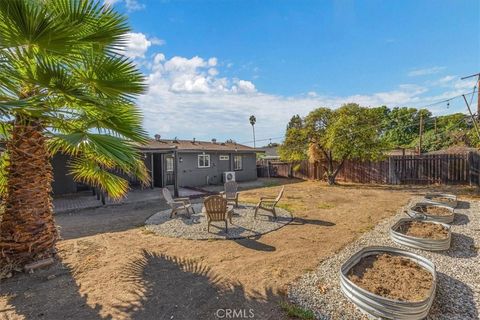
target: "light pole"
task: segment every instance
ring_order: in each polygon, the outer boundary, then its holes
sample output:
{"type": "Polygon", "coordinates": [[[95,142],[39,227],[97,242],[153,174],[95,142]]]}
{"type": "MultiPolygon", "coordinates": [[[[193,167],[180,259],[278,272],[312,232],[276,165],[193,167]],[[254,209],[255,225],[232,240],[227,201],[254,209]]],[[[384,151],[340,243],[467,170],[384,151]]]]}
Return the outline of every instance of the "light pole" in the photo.
{"type": "Polygon", "coordinates": [[[256,119],[254,115],[251,115],[249,119],[251,126],[252,124],[253,136],[254,148],[256,148],[255,135],[255,131],[254,126],[256,122],[256,119]]]}

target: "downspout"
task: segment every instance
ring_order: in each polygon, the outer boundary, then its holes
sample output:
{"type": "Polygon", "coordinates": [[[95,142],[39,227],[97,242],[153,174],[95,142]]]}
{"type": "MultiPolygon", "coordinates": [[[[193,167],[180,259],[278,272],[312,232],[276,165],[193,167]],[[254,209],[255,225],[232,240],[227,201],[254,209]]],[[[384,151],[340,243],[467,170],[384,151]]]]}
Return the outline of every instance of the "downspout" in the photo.
{"type": "Polygon", "coordinates": [[[153,153],[154,152],[150,153],[151,158],[150,162],[151,160],[151,189],[155,188],[154,187],[154,158],[153,153]]]}

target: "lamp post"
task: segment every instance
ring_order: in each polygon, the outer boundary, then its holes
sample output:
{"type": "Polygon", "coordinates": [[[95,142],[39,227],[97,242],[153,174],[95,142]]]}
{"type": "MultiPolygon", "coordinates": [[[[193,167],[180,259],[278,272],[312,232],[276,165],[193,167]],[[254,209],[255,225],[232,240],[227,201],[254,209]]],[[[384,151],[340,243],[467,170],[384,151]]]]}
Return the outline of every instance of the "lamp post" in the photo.
{"type": "Polygon", "coordinates": [[[252,124],[253,136],[254,148],[256,148],[255,135],[255,131],[254,126],[256,122],[256,119],[254,115],[251,115],[249,119],[251,126],[252,124]]]}

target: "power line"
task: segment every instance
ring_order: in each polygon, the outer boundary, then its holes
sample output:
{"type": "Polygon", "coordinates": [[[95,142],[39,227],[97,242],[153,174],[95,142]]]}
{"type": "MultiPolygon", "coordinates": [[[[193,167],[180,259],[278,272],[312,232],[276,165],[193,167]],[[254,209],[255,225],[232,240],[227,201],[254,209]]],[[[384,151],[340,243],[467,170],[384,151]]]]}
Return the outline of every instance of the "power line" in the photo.
{"type": "MultiPolygon", "coordinates": [[[[461,94],[445,99],[426,105],[421,106],[419,107],[414,107],[419,110],[422,109],[427,109],[430,107],[444,103],[449,104],[453,100],[458,98],[462,98],[463,96],[467,96],[471,95],[472,96],[471,100],[473,101],[473,97],[475,93],[475,86],[472,92],[461,94]]],[[[361,130],[353,131],[350,133],[359,133],[367,130],[373,128],[381,128],[386,124],[382,123],[375,126],[370,126],[369,128],[365,128],[361,130]]],[[[269,138],[259,139],[254,140],[256,141],[265,141],[284,138],[285,136],[269,138]]],[[[400,120],[405,118],[412,117],[412,114],[406,114],[399,117],[394,118],[393,120],[400,120]]],[[[430,121],[440,116],[434,116],[426,119],[425,121],[430,121]]],[[[251,141],[239,142],[242,144],[252,143],[255,141],[251,141]]],[[[413,124],[408,126],[402,127],[405,128],[412,127],[418,124],[413,124]]]]}

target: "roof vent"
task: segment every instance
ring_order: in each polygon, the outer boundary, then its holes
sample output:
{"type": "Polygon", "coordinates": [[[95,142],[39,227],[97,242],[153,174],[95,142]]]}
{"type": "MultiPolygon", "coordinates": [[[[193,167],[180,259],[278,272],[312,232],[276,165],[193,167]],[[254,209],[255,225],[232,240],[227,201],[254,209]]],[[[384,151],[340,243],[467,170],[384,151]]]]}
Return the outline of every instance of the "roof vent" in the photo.
{"type": "Polygon", "coordinates": [[[213,144],[216,144],[217,143],[217,139],[214,138],[211,140],[213,144]]]}
{"type": "Polygon", "coordinates": [[[155,134],[154,137],[156,141],[160,141],[161,137],[161,135],[159,134],[155,134]]]}

